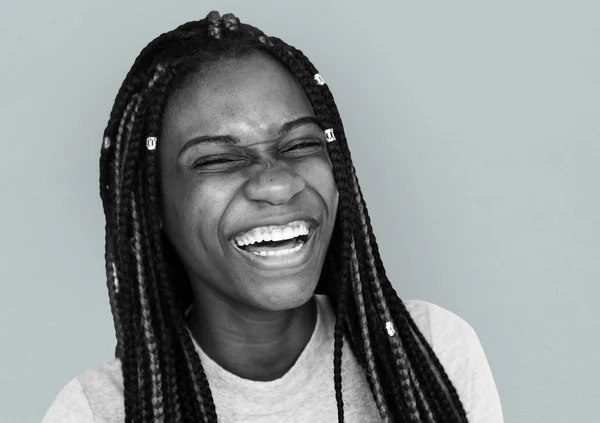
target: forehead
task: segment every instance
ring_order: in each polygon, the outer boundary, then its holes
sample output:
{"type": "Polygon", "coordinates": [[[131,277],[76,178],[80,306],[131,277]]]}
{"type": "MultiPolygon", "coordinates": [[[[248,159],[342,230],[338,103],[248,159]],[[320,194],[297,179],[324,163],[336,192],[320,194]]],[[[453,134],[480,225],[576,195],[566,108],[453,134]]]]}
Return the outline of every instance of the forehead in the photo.
{"type": "Polygon", "coordinates": [[[258,54],[240,59],[229,59],[212,64],[194,75],[169,98],[163,118],[163,134],[171,143],[180,144],[193,136],[235,134],[244,137],[264,137],[275,136],[282,124],[303,116],[314,116],[309,102],[296,78],[280,64],[273,59],[258,54]]]}

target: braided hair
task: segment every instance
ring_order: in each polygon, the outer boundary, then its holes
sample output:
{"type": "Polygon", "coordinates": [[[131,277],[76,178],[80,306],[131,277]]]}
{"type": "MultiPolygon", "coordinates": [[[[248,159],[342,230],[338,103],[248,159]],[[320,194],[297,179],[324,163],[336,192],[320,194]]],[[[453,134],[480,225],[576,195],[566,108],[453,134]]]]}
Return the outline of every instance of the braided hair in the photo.
{"type": "Polygon", "coordinates": [[[387,278],[348,147],[341,119],[332,94],[320,78],[317,70],[301,51],[238,20],[234,15],[211,12],[206,18],[184,24],[150,42],[139,54],[118,92],[104,135],[100,161],[100,191],[106,219],[105,253],[107,284],[117,340],[115,356],[121,360],[124,385],[125,422],[218,422],[209,383],[186,327],[184,314],[192,299],[190,282],[173,247],[162,233],[162,213],[156,144],[168,95],[206,65],[227,58],[238,58],[257,53],[266,54],[281,63],[300,83],[322,127],[332,128],[337,141],[326,143],[339,196],[338,216],[316,291],[330,297],[335,305],[334,354],[334,382],[339,422],[344,422],[344,402],[342,394],[342,350],[344,339],[348,342],[367,378],[375,402],[383,422],[467,422],[467,417],[456,390],[436,356],[387,278]]]}

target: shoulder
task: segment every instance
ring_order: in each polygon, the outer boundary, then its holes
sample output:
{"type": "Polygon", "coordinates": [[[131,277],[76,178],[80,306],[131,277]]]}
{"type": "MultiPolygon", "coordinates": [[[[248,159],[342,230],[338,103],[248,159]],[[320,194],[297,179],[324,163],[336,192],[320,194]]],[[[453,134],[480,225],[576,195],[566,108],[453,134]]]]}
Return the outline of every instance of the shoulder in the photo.
{"type": "Polygon", "coordinates": [[[438,305],[423,300],[409,300],[404,303],[411,316],[434,351],[436,355],[450,376],[454,375],[453,383],[470,375],[472,362],[475,357],[481,354],[481,345],[476,333],[470,324],[460,316],[438,305]]]}
{"type": "Polygon", "coordinates": [[[57,395],[45,415],[42,423],[69,423],[73,422],[82,423],[124,421],[124,407],[123,382],[121,368],[121,363],[119,359],[112,360],[83,372],[67,383],[57,395]]]}
{"type": "Polygon", "coordinates": [[[418,300],[403,301],[409,313],[429,343],[453,384],[464,406],[470,421],[476,422],[497,423],[503,422],[500,400],[487,358],[479,338],[472,326],[464,319],[458,315],[444,308],[430,302],[418,300]]]}
{"type": "Polygon", "coordinates": [[[411,316],[427,340],[437,353],[447,349],[456,351],[456,348],[463,349],[471,343],[475,341],[479,342],[474,329],[467,321],[458,315],[440,306],[430,302],[421,300],[405,300],[403,303],[411,316]]]}

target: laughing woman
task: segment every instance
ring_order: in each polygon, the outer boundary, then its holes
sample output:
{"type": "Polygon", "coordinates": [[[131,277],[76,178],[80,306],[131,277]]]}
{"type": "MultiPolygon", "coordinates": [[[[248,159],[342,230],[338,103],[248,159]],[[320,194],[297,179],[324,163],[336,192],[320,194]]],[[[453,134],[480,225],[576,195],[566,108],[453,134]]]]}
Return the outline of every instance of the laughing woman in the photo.
{"type": "Polygon", "coordinates": [[[400,300],[387,278],[351,159],[342,123],[329,87],[302,52],[228,15],[212,12],[203,20],[190,22],[158,37],[140,53],[117,95],[103,139],[100,163],[100,191],[106,218],[106,266],[108,290],[117,338],[116,359],[80,374],[64,387],[46,413],[43,423],[140,422],[503,422],[500,402],[484,352],[473,329],[463,319],[429,302],[400,300]]]}

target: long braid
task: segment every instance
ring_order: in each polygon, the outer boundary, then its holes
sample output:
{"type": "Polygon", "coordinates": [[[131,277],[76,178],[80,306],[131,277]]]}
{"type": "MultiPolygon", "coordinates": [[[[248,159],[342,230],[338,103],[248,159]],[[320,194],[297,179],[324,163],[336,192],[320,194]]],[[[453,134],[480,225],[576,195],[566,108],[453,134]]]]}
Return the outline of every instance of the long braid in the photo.
{"type": "MultiPolygon", "coordinates": [[[[136,300],[133,283],[126,283],[135,278],[129,261],[130,253],[129,238],[131,231],[128,227],[129,209],[128,201],[120,201],[125,206],[119,209],[119,213],[115,213],[117,227],[115,241],[118,261],[115,266],[117,270],[117,278],[120,282],[120,313],[119,317],[123,328],[122,335],[123,355],[122,359],[125,401],[125,410],[127,421],[135,422],[140,420],[140,402],[138,398],[139,373],[137,353],[139,343],[137,339],[138,326],[136,300]]],[[[120,190],[121,196],[130,197],[130,190],[125,194],[124,190],[120,190]]],[[[115,181],[115,187],[120,182],[115,181]]],[[[120,165],[115,162],[115,167],[120,165]]]]}
{"type": "MultiPolygon", "coordinates": [[[[163,394],[166,399],[165,414],[165,421],[182,421],[182,415],[180,399],[176,374],[175,359],[172,348],[174,342],[170,335],[169,328],[166,323],[163,308],[168,312],[169,307],[162,302],[163,292],[160,285],[158,268],[155,260],[149,260],[147,264],[150,270],[149,274],[152,288],[149,290],[156,314],[156,320],[159,327],[158,333],[160,340],[159,345],[161,364],[161,377],[163,381],[163,394]]],[[[149,190],[152,185],[154,176],[150,170],[149,166],[140,166],[139,187],[140,209],[142,231],[145,227],[144,244],[150,258],[154,255],[153,236],[160,232],[160,225],[156,219],[157,215],[148,207],[149,201],[149,190]]],[[[158,414],[162,405],[158,400],[154,405],[158,414]]],[[[152,160],[147,154],[147,160],[152,160]]]]}
{"type": "MultiPolygon", "coordinates": [[[[125,163],[125,157],[121,160],[121,152],[123,148],[123,144],[127,144],[133,128],[139,105],[138,96],[134,96],[130,103],[127,104],[117,132],[116,141],[114,148],[113,181],[114,179],[113,188],[116,194],[114,204],[114,215],[119,217],[121,199],[122,183],[121,177],[123,170],[123,163],[125,163]],[[128,132],[123,136],[124,129],[128,132]]],[[[117,327],[117,333],[118,343],[122,344],[124,335],[123,331],[118,329],[120,326],[119,322],[115,322],[117,327]]],[[[114,275],[115,291],[117,288],[118,280],[118,275],[114,261],[112,261],[112,272],[114,275]]],[[[115,232],[118,234],[119,221],[115,218],[115,232]]],[[[119,241],[114,242],[118,244],[119,241]]]]}
{"type": "MultiPolygon", "coordinates": [[[[141,417],[139,412],[145,413],[145,407],[139,410],[141,402],[137,400],[139,392],[141,396],[145,384],[146,374],[143,369],[145,358],[143,346],[145,341],[140,337],[142,323],[137,310],[141,308],[139,295],[133,283],[121,283],[123,305],[120,316],[123,325],[122,340],[124,353],[122,362],[125,391],[125,404],[126,414],[131,421],[136,421],[141,417]],[[134,358],[137,352],[138,358],[134,358]]],[[[117,280],[128,282],[136,279],[136,267],[126,258],[131,256],[132,249],[128,240],[134,235],[134,228],[128,223],[131,211],[135,210],[130,201],[119,201],[115,203],[123,207],[113,207],[112,213],[116,216],[116,236],[113,235],[118,253],[117,280]]],[[[116,136],[118,143],[114,150],[119,151],[120,143],[124,141],[123,150],[123,157],[131,156],[131,160],[123,160],[123,164],[116,161],[113,166],[115,178],[113,186],[116,192],[121,192],[119,197],[128,198],[133,198],[132,186],[136,172],[135,159],[139,154],[139,146],[124,140],[122,136],[116,136]],[[122,179],[118,177],[120,168],[122,172],[122,179]]],[[[135,131],[142,131],[138,124],[132,120],[127,126],[128,130],[127,139],[134,137],[135,131]]],[[[139,103],[135,107],[134,115],[138,113],[139,103]]],[[[133,218],[134,223],[137,218],[133,218]]]]}
{"type": "Polygon", "coordinates": [[[369,217],[357,181],[356,186],[361,198],[362,206],[365,210],[364,216],[365,224],[372,249],[372,256],[379,275],[384,296],[389,299],[392,316],[401,316],[399,321],[408,323],[399,325],[403,340],[407,343],[407,352],[409,356],[414,357],[413,361],[417,364],[418,375],[426,381],[424,387],[429,397],[438,399],[434,404],[439,417],[454,415],[459,422],[467,422],[466,413],[455,389],[442,366],[402,302],[397,295],[386,276],[379,254],[369,217]]]}
{"type": "Polygon", "coordinates": [[[400,374],[401,378],[400,382],[403,388],[413,421],[417,422],[421,422],[421,417],[414,391],[417,391],[427,414],[427,421],[432,422],[434,420],[426,400],[420,392],[418,385],[418,381],[414,375],[411,364],[402,345],[402,341],[397,335],[396,326],[393,321],[380,285],[372,253],[371,244],[366,225],[364,209],[359,191],[357,187],[357,180],[353,173],[353,181],[355,193],[355,198],[358,206],[363,234],[367,260],[367,268],[370,274],[370,280],[373,292],[378,300],[376,304],[383,322],[390,325],[390,329],[393,333],[390,337],[390,341],[392,348],[400,374]]]}
{"type": "Polygon", "coordinates": [[[360,323],[364,345],[364,349],[367,355],[368,375],[372,379],[373,393],[380,415],[385,423],[391,421],[390,413],[386,404],[376,368],[371,344],[368,324],[365,310],[362,285],[359,268],[354,239],[351,240],[352,255],[352,265],[354,276],[353,280],[355,285],[355,290],[354,292],[359,309],[360,323]]]}
{"type": "MultiPolygon", "coordinates": [[[[171,387],[163,385],[168,384],[169,374],[173,372],[174,365],[169,353],[171,341],[167,335],[168,330],[163,317],[163,306],[160,301],[159,288],[155,263],[147,260],[145,264],[149,270],[148,275],[147,300],[152,306],[148,307],[147,315],[152,316],[159,328],[158,335],[160,342],[149,342],[149,346],[154,346],[155,351],[150,358],[156,357],[156,364],[151,367],[151,374],[153,387],[151,404],[153,408],[153,414],[156,421],[169,421],[175,418],[166,415],[163,397],[174,395],[177,399],[177,392],[171,387]]],[[[147,166],[141,166],[139,170],[139,181],[138,188],[140,224],[146,253],[144,257],[150,257],[152,253],[152,234],[154,226],[148,223],[147,190],[147,184],[141,183],[147,179],[147,166]]],[[[177,415],[177,409],[173,409],[173,414],[177,415]]]]}
{"type": "Polygon", "coordinates": [[[384,421],[421,421],[422,416],[429,422],[466,421],[466,415],[453,385],[386,277],[352,162],[338,111],[328,86],[317,86],[313,80],[316,70],[302,52],[273,37],[267,37],[257,29],[224,17],[225,23],[213,13],[203,20],[182,25],[173,31],[160,35],[141,52],[121,86],[108,122],[100,163],[100,190],[106,217],[106,261],[107,283],[117,338],[116,356],[122,359],[126,421],[192,421],[217,422],[217,416],[208,381],[183,320],[182,302],[175,299],[175,291],[180,288],[188,290],[189,281],[173,275],[181,275],[181,263],[167,255],[168,243],[162,236],[160,181],[157,171],[157,151],[144,149],[145,137],[159,135],[161,118],[169,93],[202,63],[245,54],[250,50],[263,51],[277,59],[299,80],[318,120],[336,133],[337,141],[327,146],[340,199],[333,240],[337,244],[329,249],[319,286],[336,301],[336,320],[334,334],[334,382],[339,422],[344,421],[344,405],[342,393],[342,352],[345,335],[368,379],[376,405],[384,421]],[[387,323],[392,325],[394,335],[389,336],[384,329],[387,323]],[[457,411],[458,419],[451,419],[453,409],[457,411]]]}
{"type": "Polygon", "coordinates": [[[148,375],[143,369],[140,376],[140,390],[143,394],[146,387],[147,393],[144,397],[145,400],[150,396],[150,401],[145,401],[145,406],[142,410],[142,421],[150,421],[150,416],[154,422],[162,420],[162,414],[158,415],[154,415],[153,410],[148,410],[148,406],[155,402],[162,401],[162,394],[158,392],[162,390],[160,373],[154,377],[156,372],[158,372],[158,362],[156,341],[151,323],[150,308],[147,290],[148,290],[145,272],[144,271],[144,262],[142,246],[142,237],[140,227],[139,215],[137,211],[137,205],[134,198],[132,198],[132,214],[134,226],[134,237],[133,244],[136,260],[137,275],[138,279],[137,283],[140,297],[141,309],[141,322],[144,334],[145,343],[140,345],[140,356],[146,358],[139,364],[142,368],[149,363],[152,377],[150,382],[148,375]]]}
{"type": "MultiPolygon", "coordinates": [[[[390,329],[394,334],[390,336],[390,342],[392,346],[398,369],[399,369],[401,378],[400,382],[403,388],[409,406],[411,411],[412,419],[417,422],[421,421],[421,417],[414,394],[413,386],[411,386],[411,382],[416,385],[419,382],[414,378],[411,365],[402,346],[401,341],[396,335],[396,329],[391,317],[386,300],[381,290],[372,254],[369,236],[368,236],[361,197],[357,187],[357,180],[353,171],[353,182],[356,202],[358,207],[361,223],[362,233],[364,241],[365,253],[367,260],[367,267],[373,292],[378,301],[375,303],[380,315],[380,320],[391,326],[390,329]]],[[[428,416],[428,422],[433,419],[429,411],[428,416]]],[[[428,409],[426,402],[424,407],[428,409]]]]}
{"type": "Polygon", "coordinates": [[[373,260],[381,279],[381,287],[385,297],[390,300],[392,315],[401,316],[401,320],[408,323],[400,325],[400,329],[408,347],[407,351],[417,364],[419,374],[426,382],[425,387],[430,397],[438,398],[441,404],[436,404],[436,409],[441,405],[442,409],[437,413],[441,416],[455,415],[459,422],[467,422],[466,414],[455,388],[449,379],[442,365],[401,301],[387,278],[378,250],[370,221],[358,182],[355,182],[356,187],[361,198],[361,204],[364,211],[365,228],[367,229],[367,235],[371,242],[373,260]]]}
{"type": "Polygon", "coordinates": [[[114,146],[112,138],[105,134],[101,151],[100,162],[100,194],[102,201],[106,220],[105,229],[105,263],[107,279],[107,287],[109,295],[109,299],[117,341],[115,352],[115,357],[121,357],[122,353],[122,348],[123,328],[120,320],[118,308],[118,279],[115,261],[115,253],[113,240],[114,234],[117,230],[117,223],[113,211],[115,202],[119,201],[120,195],[115,195],[116,199],[111,196],[111,192],[115,191],[116,184],[116,179],[115,172],[111,170],[116,168],[115,164],[118,160],[111,161],[109,155],[114,146]]]}
{"type": "Polygon", "coordinates": [[[114,324],[117,343],[115,349],[115,356],[120,357],[122,353],[122,332],[123,330],[118,311],[118,281],[115,263],[115,252],[113,248],[112,235],[116,229],[116,223],[112,217],[111,211],[113,201],[108,193],[115,184],[114,179],[111,180],[109,175],[102,170],[111,166],[108,157],[108,149],[111,145],[111,140],[107,135],[103,141],[103,145],[100,158],[100,194],[102,199],[105,216],[105,270],[107,277],[106,283],[109,296],[109,302],[114,324]]]}
{"type": "MultiPolygon", "coordinates": [[[[171,350],[172,341],[168,333],[168,328],[165,322],[163,309],[164,305],[161,301],[160,289],[160,285],[157,279],[158,274],[156,265],[154,261],[148,261],[146,264],[150,270],[149,274],[150,285],[149,294],[152,302],[155,307],[150,310],[155,310],[156,316],[156,321],[159,328],[158,333],[159,339],[158,348],[160,352],[159,357],[162,364],[160,368],[163,385],[163,394],[169,404],[164,409],[166,421],[181,421],[181,412],[176,382],[173,377],[175,373],[175,368],[174,361],[171,350]]],[[[140,176],[139,193],[141,224],[142,230],[146,229],[143,236],[144,247],[148,253],[148,258],[153,255],[152,233],[157,230],[154,222],[148,222],[147,212],[148,194],[148,185],[140,182],[147,180],[147,176],[148,167],[143,165],[140,169],[140,176]]],[[[154,405],[157,409],[163,406],[158,399],[154,405]]],[[[150,212],[150,220],[154,214],[150,212]]],[[[155,397],[158,397],[158,393],[154,393],[155,397]]],[[[159,414],[160,410],[155,411],[159,414]]]]}
{"type": "MultiPolygon", "coordinates": [[[[136,330],[136,342],[138,369],[138,386],[131,388],[138,391],[141,405],[141,415],[142,421],[147,421],[148,417],[154,414],[154,418],[158,421],[163,419],[162,379],[160,372],[156,342],[154,336],[154,332],[151,327],[150,307],[146,293],[146,280],[144,272],[145,263],[141,254],[138,258],[138,247],[141,252],[141,238],[139,220],[139,215],[136,209],[135,197],[137,193],[135,189],[135,178],[140,172],[139,158],[142,149],[138,143],[130,142],[136,128],[141,132],[145,127],[147,119],[142,120],[138,126],[134,120],[137,113],[141,114],[147,111],[149,104],[148,96],[160,75],[156,72],[147,84],[146,96],[140,96],[135,107],[136,114],[132,116],[129,135],[124,141],[124,161],[122,168],[123,174],[122,191],[130,193],[132,200],[131,204],[133,240],[138,284],[136,307],[140,310],[139,321],[139,326],[136,330]],[[132,156],[132,160],[125,161],[128,154],[132,156]]],[[[117,214],[121,211],[117,207],[117,214]]]]}

